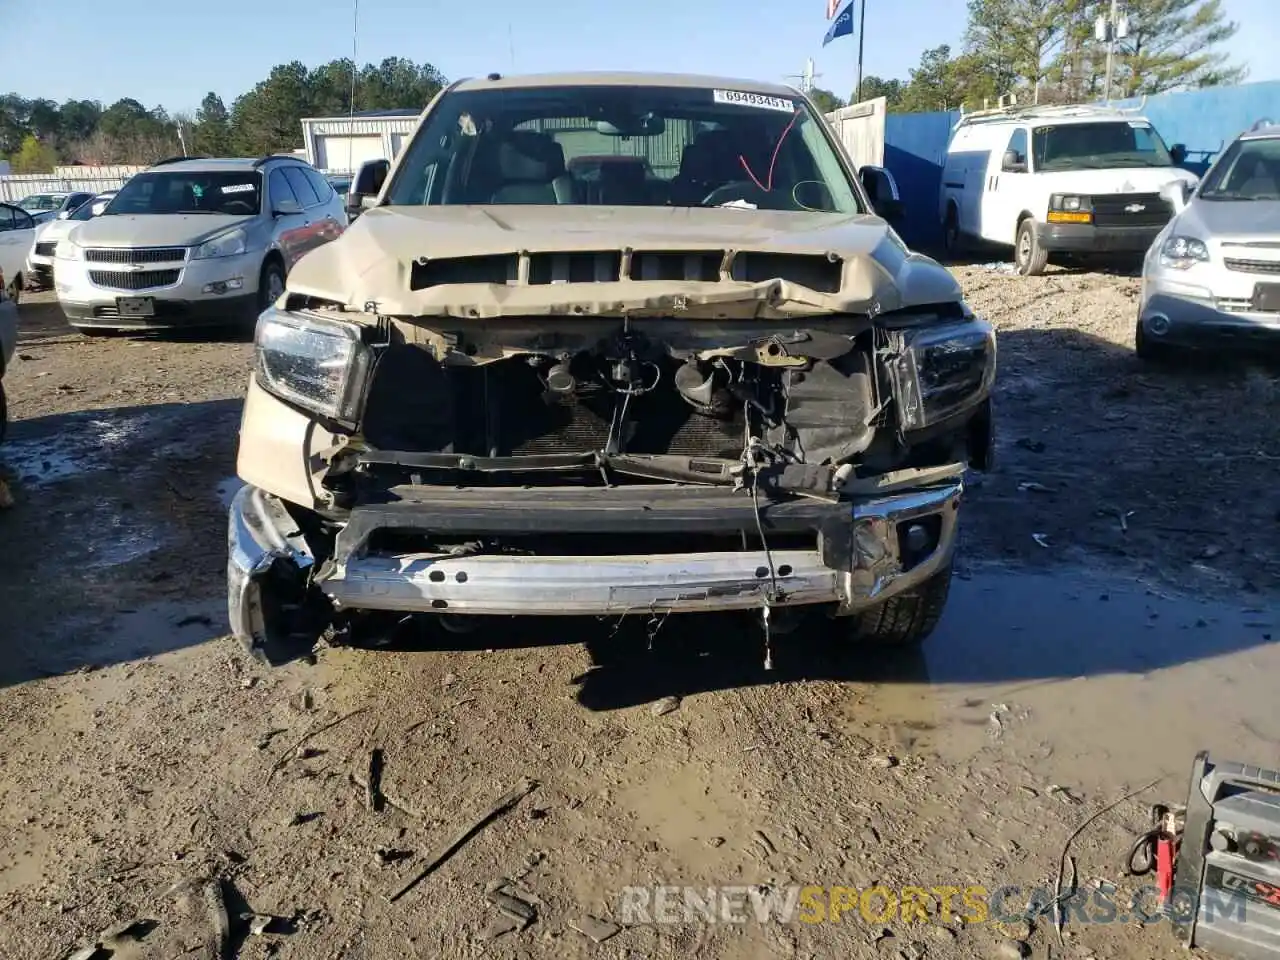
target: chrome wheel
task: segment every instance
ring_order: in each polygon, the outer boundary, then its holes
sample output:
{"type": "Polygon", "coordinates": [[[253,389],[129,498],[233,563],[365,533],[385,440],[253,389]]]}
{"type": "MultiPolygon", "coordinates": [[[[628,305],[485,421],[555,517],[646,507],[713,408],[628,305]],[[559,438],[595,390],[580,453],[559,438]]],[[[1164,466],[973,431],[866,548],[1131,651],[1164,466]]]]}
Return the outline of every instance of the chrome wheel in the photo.
{"type": "Polygon", "coordinates": [[[259,280],[258,311],[264,310],[272,306],[285,290],[285,279],[282,265],[273,259],[264,264],[259,280]]]}
{"type": "Polygon", "coordinates": [[[283,275],[276,269],[269,269],[267,276],[267,298],[269,303],[273,303],[283,294],[285,287],[285,283],[283,275]]]}

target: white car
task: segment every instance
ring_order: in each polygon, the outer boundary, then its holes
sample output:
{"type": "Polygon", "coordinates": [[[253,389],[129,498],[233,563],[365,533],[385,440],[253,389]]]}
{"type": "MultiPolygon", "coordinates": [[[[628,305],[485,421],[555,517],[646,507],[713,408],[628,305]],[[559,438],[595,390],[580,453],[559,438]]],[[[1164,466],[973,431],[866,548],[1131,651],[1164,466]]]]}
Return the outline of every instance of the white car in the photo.
{"type": "Polygon", "coordinates": [[[15,205],[36,217],[46,214],[51,219],[60,213],[73,211],[93,196],[92,192],[78,191],[64,191],[60,192],[34,194],[17,201],[15,205]]]}
{"type": "Polygon", "coordinates": [[[1011,247],[1019,274],[1042,274],[1051,254],[1087,254],[1139,260],[1172,216],[1173,210],[1160,191],[1172,182],[1197,183],[1195,175],[1178,167],[1187,153],[1182,145],[1167,147],[1152,124],[1140,115],[1094,106],[1045,106],[980,111],[962,117],[953,131],[944,163],[939,212],[948,251],[954,252],[969,239],[1011,247]]]}
{"type": "Polygon", "coordinates": [[[4,290],[8,298],[17,303],[23,284],[23,271],[28,253],[34,240],[36,224],[28,212],[14,205],[0,203],[0,278],[0,289],[4,290]]]}
{"type": "Polygon", "coordinates": [[[117,192],[113,190],[102,193],[82,204],[72,212],[63,211],[54,219],[38,225],[27,257],[24,278],[27,290],[50,290],[53,285],[53,270],[56,248],[59,241],[67,238],[76,225],[100,215],[117,192]]]}
{"type": "Polygon", "coordinates": [[[6,297],[4,290],[0,287],[0,441],[2,441],[7,431],[7,403],[3,383],[3,377],[16,348],[17,334],[17,310],[16,303],[6,297]]]}

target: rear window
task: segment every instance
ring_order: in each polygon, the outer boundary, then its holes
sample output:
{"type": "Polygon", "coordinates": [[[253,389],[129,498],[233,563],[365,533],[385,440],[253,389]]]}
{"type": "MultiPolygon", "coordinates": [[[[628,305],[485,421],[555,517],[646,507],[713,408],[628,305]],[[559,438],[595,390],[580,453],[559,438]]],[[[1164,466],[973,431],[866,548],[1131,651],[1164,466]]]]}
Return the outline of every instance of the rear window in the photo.
{"type": "Polygon", "coordinates": [[[257,170],[221,171],[181,171],[147,172],[135,175],[124,185],[105,211],[104,215],[155,214],[199,214],[252,215],[260,212],[261,176],[257,170]]]}
{"type": "Polygon", "coordinates": [[[38,211],[57,210],[63,199],[63,195],[53,194],[33,194],[17,202],[16,206],[27,211],[38,211]]]}

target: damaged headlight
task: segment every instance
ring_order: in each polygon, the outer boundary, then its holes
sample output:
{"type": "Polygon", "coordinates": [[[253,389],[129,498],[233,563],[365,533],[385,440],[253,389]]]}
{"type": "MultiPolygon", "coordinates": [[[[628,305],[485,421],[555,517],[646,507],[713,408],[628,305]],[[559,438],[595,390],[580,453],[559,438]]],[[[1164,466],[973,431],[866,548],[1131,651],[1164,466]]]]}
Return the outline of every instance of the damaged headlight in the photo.
{"type": "Polygon", "coordinates": [[[361,341],[359,326],[317,316],[292,313],[269,308],[259,318],[255,338],[255,367],[261,386],[283,399],[335,420],[353,422],[358,419],[365,386],[372,359],[370,349],[361,341]]]}
{"type": "Polygon", "coordinates": [[[994,329],[986,320],[974,318],[964,321],[903,331],[904,347],[890,366],[901,430],[915,430],[940,422],[982,399],[990,390],[996,371],[996,343],[994,329]]]}

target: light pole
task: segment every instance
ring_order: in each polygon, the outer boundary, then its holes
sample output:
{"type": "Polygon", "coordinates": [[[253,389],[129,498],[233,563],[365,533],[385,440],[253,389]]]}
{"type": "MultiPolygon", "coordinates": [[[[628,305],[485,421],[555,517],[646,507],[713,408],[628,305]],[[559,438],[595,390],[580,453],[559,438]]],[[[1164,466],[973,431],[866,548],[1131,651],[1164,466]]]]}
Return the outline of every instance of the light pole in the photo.
{"type": "Polygon", "coordinates": [[[1096,39],[1107,42],[1107,52],[1105,76],[1105,101],[1108,105],[1111,101],[1113,81],[1116,40],[1128,36],[1128,20],[1119,13],[1119,0],[1111,0],[1109,15],[1098,17],[1095,27],[1096,39]]]}
{"type": "Polygon", "coordinates": [[[354,174],[354,162],[353,158],[354,144],[354,110],[356,93],[357,77],[358,33],[358,12],[359,0],[353,0],[353,34],[352,38],[353,48],[349,105],[348,144],[349,151],[348,170],[354,174]]]}
{"type": "Polygon", "coordinates": [[[863,59],[865,28],[866,6],[867,0],[862,0],[858,37],[857,73],[854,103],[860,103],[862,99],[863,59]]]}

